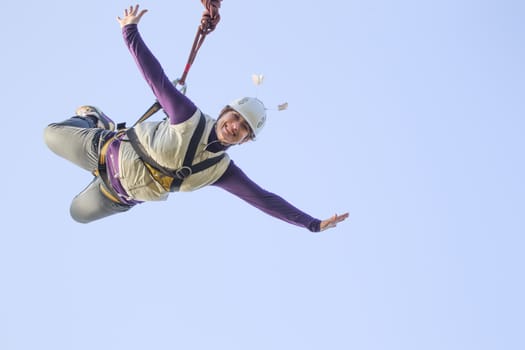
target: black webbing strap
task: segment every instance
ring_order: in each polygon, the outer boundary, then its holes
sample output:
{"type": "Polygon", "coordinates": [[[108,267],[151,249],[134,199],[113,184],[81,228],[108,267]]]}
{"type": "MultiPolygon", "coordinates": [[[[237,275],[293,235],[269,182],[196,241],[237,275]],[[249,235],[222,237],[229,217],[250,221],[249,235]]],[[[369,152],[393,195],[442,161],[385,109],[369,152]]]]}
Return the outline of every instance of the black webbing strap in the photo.
{"type": "Polygon", "coordinates": [[[136,153],[138,154],[142,161],[146,163],[164,175],[173,178],[173,180],[170,186],[170,191],[173,192],[178,191],[184,179],[194,174],[204,170],[216,164],[224,157],[224,153],[216,157],[209,158],[199,163],[192,165],[193,160],[199,143],[204,131],[206,122],[204,116],[201,114],[197,127],[191,138],[188,148],[186,152],[182,166],[178,169],[169,169],[159,164],[149,155],[144,147],[140,142],[134,128],[127,129],[126,133],[131,144],[136,153]]]}

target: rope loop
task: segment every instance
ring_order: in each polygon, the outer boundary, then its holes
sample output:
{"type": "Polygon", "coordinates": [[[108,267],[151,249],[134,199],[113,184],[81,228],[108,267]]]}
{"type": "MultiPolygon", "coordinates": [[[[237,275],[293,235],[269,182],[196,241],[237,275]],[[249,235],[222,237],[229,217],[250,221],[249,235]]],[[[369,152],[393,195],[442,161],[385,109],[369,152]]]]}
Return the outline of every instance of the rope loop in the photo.
{"type": "Polygon", "coordinates": [[[221,0],[201,0],[202,4],[204,5],[205,9],[202,16],[200,27],[200,31],[205,35],[213,31],[216,27],[220,20],[220,16],[219,9],[221,5],[221,0]]]}

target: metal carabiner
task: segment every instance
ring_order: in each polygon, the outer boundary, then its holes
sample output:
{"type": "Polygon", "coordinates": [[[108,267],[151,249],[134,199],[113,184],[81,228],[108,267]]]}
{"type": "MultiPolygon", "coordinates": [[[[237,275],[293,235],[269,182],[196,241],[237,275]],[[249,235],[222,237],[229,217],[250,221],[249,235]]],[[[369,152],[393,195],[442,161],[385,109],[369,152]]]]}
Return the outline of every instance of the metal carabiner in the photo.
{"type": "Polygon", "coordinates": [[[187,86],[185,82],[184,83],[180,83],[180,78],[176,78],[178,79],[173,80],[173,84],[175,85],[176,89],[179,84],[180,86],[180,88],[178,88],[181,93],[185,95],[186,94],[187,86]]]}

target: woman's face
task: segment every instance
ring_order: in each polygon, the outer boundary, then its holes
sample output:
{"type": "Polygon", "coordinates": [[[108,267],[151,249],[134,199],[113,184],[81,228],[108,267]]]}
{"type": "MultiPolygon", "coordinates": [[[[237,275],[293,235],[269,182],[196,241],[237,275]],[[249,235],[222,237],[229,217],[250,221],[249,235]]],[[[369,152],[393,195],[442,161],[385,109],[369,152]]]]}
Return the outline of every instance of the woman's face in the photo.
{"type": "Polygon", "coordinates": [[[250,139],[251,131],[250,127],[243,117],[237,112],[233,110],[229,110],[222,115],[217,121],[216,130],[217,137],[220,142],[224,144],[234,145],[244,143],[250,139]]]}

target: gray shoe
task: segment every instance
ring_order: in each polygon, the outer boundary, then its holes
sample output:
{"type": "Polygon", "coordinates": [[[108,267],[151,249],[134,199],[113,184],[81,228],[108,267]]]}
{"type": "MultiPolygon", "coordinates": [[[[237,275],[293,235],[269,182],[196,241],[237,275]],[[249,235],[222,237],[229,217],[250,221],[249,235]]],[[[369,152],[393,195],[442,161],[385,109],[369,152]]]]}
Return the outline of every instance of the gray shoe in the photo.
{"type": "Polygon", "coordinates": [[[90,116],[96,118],[97,122],[97,127],[108,130],[113,131],[115,130],[115,123],[100,110],[96,107],[88,105],[84,105],[79,107],[76,111],[76,115],[83,117],[87,117],[90,116]]]}

